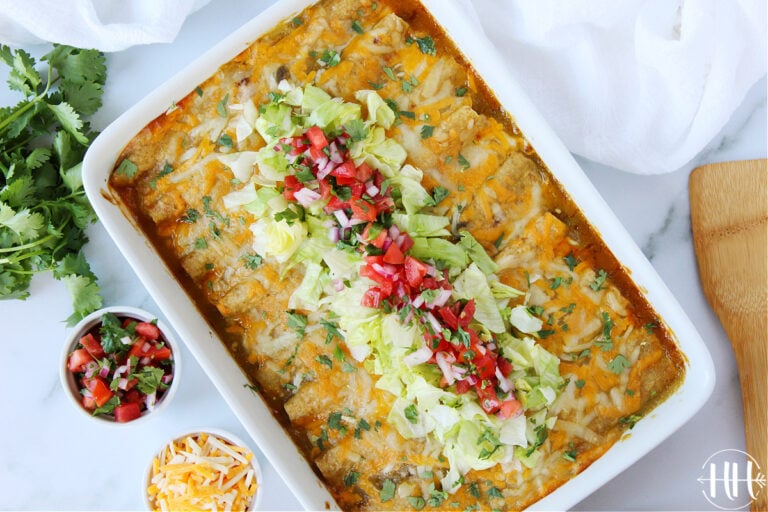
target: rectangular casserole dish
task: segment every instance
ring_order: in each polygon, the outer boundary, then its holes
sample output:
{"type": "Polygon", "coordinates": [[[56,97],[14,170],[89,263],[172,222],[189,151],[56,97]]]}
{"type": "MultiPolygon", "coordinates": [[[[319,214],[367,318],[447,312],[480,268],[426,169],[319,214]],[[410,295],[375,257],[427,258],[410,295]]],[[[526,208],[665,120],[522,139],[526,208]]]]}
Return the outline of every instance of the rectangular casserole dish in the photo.
{"type": "MultiPolygon", "coordinates": [[[[233,58],[255,39],[313,2],[285,1],[275,5],[247,24],[119,118],[100,135],[87,154],[84,165],[84,186],[101,221],[151,294],[264,453],[307,509],[336,507],[331,496],[261,399],[243,386],[248,380],[141,231],[124,214],[106,184],[124,147],[141,129],[213,74],[221,65],[233,58]]],[[[423,1],[426,7],[494,93],[546,165],[639,288],[645,291],[646,299],[674,334],[686,359],[686,374],[682,385],[647,417],[637,423],[631,435],[624,438],[584,471],[534,505],[534,509],[565,509],[572,506],[654,447],[691,417],[707,399],[714,385],[714,373],[711,360],[696,331],[648,262],[596,192],[565,148],[547,126],[505,69],[496,51],[461,21],[461,16],[449,2],[423,1]]]]}

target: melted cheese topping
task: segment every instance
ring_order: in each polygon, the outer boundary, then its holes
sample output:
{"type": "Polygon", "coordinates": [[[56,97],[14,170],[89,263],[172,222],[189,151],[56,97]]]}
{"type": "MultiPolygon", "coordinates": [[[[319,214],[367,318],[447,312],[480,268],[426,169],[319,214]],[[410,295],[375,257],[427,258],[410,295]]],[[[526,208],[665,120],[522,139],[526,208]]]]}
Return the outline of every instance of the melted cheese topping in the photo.
{"type": "Polygon", "coordinates": [[[122,157],[131,159],[140,170],[135,176],[113,175],[110,183],[196,300],[306,456],[321,473],[338,503],[345,509],[414,508],[420,498],[441,506],[521,509],[543,497],[592,463],[681,382],[685,364],[670,335],[614,258],[538,158],[534,150],[447,38],[415,1],[323,0],[264,36],[193,91],[172,110],[151,123],[126,148],[122,157]],[[558,418],[539,448],[542,455],[534,467],[508,464],[466,474],[460,491],[445,498],[434,490],[448,468],[438,446],[426,439],[403,439],[386,419],[395,397],[376,387],[376,379],[351,357],[342,339],[328,341],[317,312],[307,310],[308,326],[301,342],[287,323],[288,299],[302,280],[302,271],[267,262],[253,269],[242,262],[252,252],[254,216],[244,210],[228,214],[221,198],[239,187],[221,156],[238,151],[257,151],[265,142],[250,127],[254,106],[267,102],[283,78],[296,85],[312,84],[350,102],[358,90],[374,88],[398,110],[400,122],[386,132],[408,150],[407,162],[424,170],[426,189],[441,185],[451,193],[433,212],[451,218],[453,231],[468,229],[498,264],[500,281],[527,292],[513,304],[533,309],[544,322],[538,341],[560,359],[560,372],[567,382],[550,411],[558,418]],[[429,35],[435,40],[436,54],[423,53],[414,40],[429,35]],[[318,59],[326,49],[340,54],[338,66],[323,65],[318,59]],[[385,481],[396,483],[394,497],[382,502],[382,493],[385,481]],[[434,127],[431,138],[421,136],[425,124],[434,127]],[[341,413],[341,422],[329,423],[332,413],[341,413]],[[167,163],[174,172],[159,175],[167,163]],[[225,134],[233,144],[220,143],[225,134]]]}
{"type": "Polygon", "coordinates": [[[154,510],[169,511],[185,510],[238,511],[248,510],[254,499],[258,484],[252,464],[253,453],[243,447],[235,445],[220,437],[207,433],[203,433],[176,440],[167,445],[158,456],[153,459],[147,494],[154,510]]]}

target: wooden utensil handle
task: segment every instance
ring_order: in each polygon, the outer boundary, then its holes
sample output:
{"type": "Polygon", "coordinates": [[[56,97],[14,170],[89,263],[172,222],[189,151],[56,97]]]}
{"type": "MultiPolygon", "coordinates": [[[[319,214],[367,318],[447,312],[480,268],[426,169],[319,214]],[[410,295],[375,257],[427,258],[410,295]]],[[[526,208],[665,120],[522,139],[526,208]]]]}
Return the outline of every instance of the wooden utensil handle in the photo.
{"type": "MultiPolygon", "coordinates": [[[[720,320],[732,344],[739,370],[744,408],[747,451],[756,461],[763,475],[768,474],[768,162],[760,160],[711,164],[695,169],[690,178],[691,220],[701,283],[707,299],[720,320]]],[[[759,493],[751,505],[752,511],[768,511],[768,488],[754,487],[759,493]]]]}

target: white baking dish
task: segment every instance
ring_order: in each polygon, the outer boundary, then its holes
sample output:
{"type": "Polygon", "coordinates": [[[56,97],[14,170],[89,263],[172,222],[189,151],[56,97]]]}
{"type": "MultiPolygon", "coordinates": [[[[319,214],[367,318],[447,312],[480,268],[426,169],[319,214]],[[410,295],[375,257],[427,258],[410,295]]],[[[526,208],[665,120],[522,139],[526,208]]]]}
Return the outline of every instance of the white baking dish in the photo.
{"type": "MultiPolygon", "coordinates": [[[[225,39],[116,120],[94,141],[85,158],[83,172],[85,190],[104,226],[163,312],[267,458],[307,509],[337,508],[334,500],[261,399],[246,387],[246,377],[140,230],[123,214],[107,188],[108,177],[125,145],[147,124],[213,74],[219,66],[233,58],[259,36],[310,4],[314,0],[284,0],[275,4],[225,39]]],[[[639,459],[691,418],[708,399],[714,386],[714,367],[710,356],[695,328],[648,261],[586,177],[576,162],[509,74],[496,50],[467,24],[452,3],[439,0],[422,0],[509,112],[542,159],[632,277],[655,310],[675,335],[687,362],[685,381],[676,392],[634,427],[631,432],[582,473],[531,507],[538,510],[559,510],[571,507],[639,459]]]]}

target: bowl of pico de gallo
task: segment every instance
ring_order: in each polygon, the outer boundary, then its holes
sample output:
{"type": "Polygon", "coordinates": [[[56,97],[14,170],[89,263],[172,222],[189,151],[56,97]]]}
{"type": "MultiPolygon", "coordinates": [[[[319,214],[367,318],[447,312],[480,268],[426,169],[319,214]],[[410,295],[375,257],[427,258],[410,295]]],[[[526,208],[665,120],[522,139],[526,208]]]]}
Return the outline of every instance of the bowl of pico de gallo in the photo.
{"type": "Polygon", "coordinates": [[[144,420],[168,405],[175,393],[180,373],[180,347],[171,329],[154,315],[144,310],[128,306],[110,306],[96,311],[84,318],[70,331],[63,348],[60,375],[65,392],[79,410],[90,417],[106,423],[125,424],[144,420]]]}

